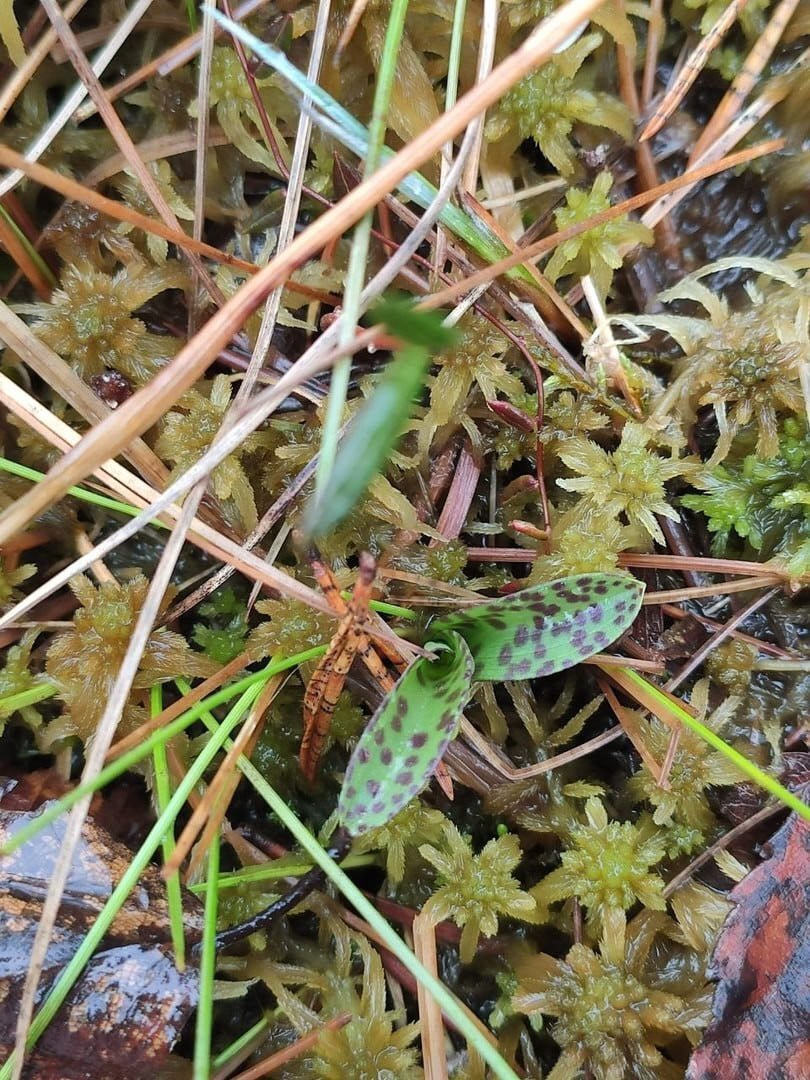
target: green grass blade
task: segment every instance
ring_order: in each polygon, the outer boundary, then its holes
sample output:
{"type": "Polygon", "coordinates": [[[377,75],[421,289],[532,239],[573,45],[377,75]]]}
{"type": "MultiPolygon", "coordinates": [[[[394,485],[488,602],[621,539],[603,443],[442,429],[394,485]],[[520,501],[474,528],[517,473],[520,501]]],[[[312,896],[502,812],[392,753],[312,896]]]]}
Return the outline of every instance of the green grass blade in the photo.
{"type": "Polygon", "coordinates": [[[229,686],[225,687],[196,704],[165,727],[153,733],[140,745],[122,755],[103,769],[94,779],[76,787],[47,809],[28,825],[22,829],[4,846],[0,846],[0,855],[9,854],[36,836],[41,830],[87,795],[99,790],[118,776],[130,769],[153,751],[154,747],[167,741],[218,706],[226,703],[256,685],[263,686],[271,676],[323,655],[326,646],[318,646],[291,657],[271,661],[260,671],[249,675],[229,686]]]}
{"type": "MultiPolygon", "coordinates": [[[[244,867],[240,870],[221,873],[216,882],[218,890],[232,888],[241,888],[251,885],[277,881],[284,878],[300,877],[314,868],[312,863],[298,855],[293,854],[272,860],[269,864],[244,867]]],[[[346,869],[352,869],[380,865],[380,858],[376,853],[348,855],[339,864],[346,869]]],[[[204,895],[208,887],[208,880],[187,886],[187,890],[198,896],[204,895]]]]}
{"type": "MultiPolygon", "coordinates": [[[[124,503],[81,487],[72,486],[67,489],[67,494],[91,504],[129,516],[134,517],[141,513],[141,509],[130,504],[124,503]]],[[[45,474],[37,470],[0,456],[0,469],[11,474],[37,483],[44,479],[45,474]]],[[[151,523],[161,528],[167,528],[160,520],[155,520],[151,523]]]]}
{"type": "MultiPolygon", "coordinates": [[[[185,967],[185,943],[182,895],[179,872],[175,871],[166,881],[167,901],[169,916],[170,932],[176,966],[181,972],[185,967]]],[[[163,813],[169,803],[171,795],[168,762],[165,742],[155,746],[153,752],[153,762],[155,785],[154,790],[158,814],[163,813]]],[[[173,824],[168,830],[161,844],[163,863],[167,863],[171,857],[175,846],[174,829],[173,824]]],[[[162,710],[162,686],[156,685],[151,688],[150,695],[151,716],[157,716],[162,710]]]]}
{"type": "Polygon", "coordinates": [[[56,685],[47,681],[43,682],[13,695],[0,699],[0,719],[5,718],[22,709],[36,704],[58,693],[56,685]]]}
{"type": "Polygon", "coordinates": [[[246,1047],[259,1035],[268,1028],[270,1022],[267,1017],[263,1017],[215,1057],[213,1061],[213,1067],[218,1070],[223,1069],[231,1059],[236,1058],[241,1052],[246,1047]]]}
{"type": "MultiPolygon", "coordinates": [[[[408,0],[391,0],[380,65],[376,78],[366,152],[363,158],[363,179],[369,177],[379,166],[384,145],[393,86],[408,4],[408,0]]],[[[350,355],[340,357],[333,368],[322,432],[315,486],[317,496],[325,498],[335,465],[339,434],[348,390],[351,359],[350,355]]],[[[354,338],[360,313],[361,295],[365,280],[374,211],[369,211],[360,219],[354,230],[343,296],[339,340],[339,346],[349,345],[354,338]]]]}
{"type": "Polygon", "coordinates": [[[302,526],[304,534],[316,538],[325,535],[339,525],[359,502],[374,476],[382,469],[410,414],[413,401],[423,387],[425,374],[430,362],[430,350],[447,347],[453,340],[453,332],[442,325],[440,317],[435,313],[418,311],[411,302],[389,300],[377,305],[369,317],[375,322],[383,322],[395,335],[410,343],[397,352],[382,373],[372,393],[353,420],[338,450],[327,489],[317,490],[305,511],[302,526]]]}
{"type": "Polygon", "coordinates": [[[686,710],[678,705],[671,697],[663,693],[653,684],[630,669],[624,668],[619,670],[624,680],[641,688],[645,694],[654,697],[661,708],[723,755],[756,784],[806,820],[810,822],[810,807],[770,775],[761,769],[686,710]]]}
{"type": "Polygon", "coordinates": [[[398,958],[419,983],[436,999],[444,1014],[472,1049],[482,1057],[498,1080],[517,1080],[516,1075],[498,1051],[482,1033],[442,982],[426,969],[402,939],[360,890],[329,855],[290,809],[284,800],[269,784],[248,759],[240,755],[237,766],[258,794],[332,883],[343,895],[346,900],[372,928],[389,951],[398,958]]]}
{"type": "Polygon", "coordinates": [[[463,638],[457,634],[447,634],[447,640],[435,645],[437,660],[418,659],[405,673],[377,710],[359,740],[347,768],[338,806],[339,820],[354,836],[386,824],[428,783],[448,744],[457,734],[463,711],[472,690],[473,659],[463,638]]]}
{"type": "Polygon", "coordinates": [[[382,468],[401,434],[417,391],[421,388],[430,359],[426,350],[418,346],[409,346],[397,353],[382,374],[371,395],[360,409],[339,446],[327,487],[318,490],[304,512],[301,532],[314,538],[322,537],[338,526],[360,501],[372,479],[382,468]]]}
{"type": "Polygon", "coordinates": [[[193,1080],[209,1080],[211,1069],[211,1040],[212,1036],[214,983],[216,968],[216,943],[218,900],[217,882],[220,862],[220,841],[218,832],[212,839],[208,855],[207,876],[214,886],[206,891],[200,970],[200,987],[195,1030],[194,1065],[193,1080]]]}
{"type": "Polygon", "coordinates": [[[465,639],[475,661],[475,679],[502,681],[543,677],[566,669],[603,650],[629,628],[639,611],[644,588],[640,582],[628,575],[612,574],[588,574],[569,577],[537,586],[437,619],[432,626],[439,632],[455,631],[465,639]]]}
{"type": "MultiPolygon", "coordinates": [[[[27,1044],[29,1048],[35,1044],[53,1018],[110,927],[122,905],[160,845],[166,831],[174,821],[194,788],[200,781],[216,755],[227,742],[230,734],[241,721],[261,691],[261,684],[257,683],[247,689],[192,764],[171,799],[165,811],[161,814],[116,887],[74,956],[63,970],[31,1024],[27,1044]]],[[[0,1069],[0,1080],[10,1080],[14,1067],[13,1054],[0,1069]]]]}

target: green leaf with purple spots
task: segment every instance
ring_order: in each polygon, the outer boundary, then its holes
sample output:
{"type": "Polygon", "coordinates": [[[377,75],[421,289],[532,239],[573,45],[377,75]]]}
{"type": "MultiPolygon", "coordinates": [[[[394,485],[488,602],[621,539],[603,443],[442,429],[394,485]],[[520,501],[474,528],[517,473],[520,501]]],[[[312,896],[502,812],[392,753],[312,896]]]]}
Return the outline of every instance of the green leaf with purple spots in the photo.
{"type": "Polygon", "coordinates": [[[476,679],[498,681],[527,679],[550,675],[572,666],[602,651],[629,629],[639,610],[644,589],[643,583],[626,574],[585,574],[565,578],[523,590],[438,619],[431,625],[431,633],[456,632],[464,638],[473,656],[476,679]]]}
{"type": "Polygon", "coordinates": [[[457,733],[463,711],[472,690],[474,666],[470,651],[461,635],[450,632],[428,646],[438,654],[436,660],[418,659],[402,676],[391,693],[378,709],[360,738],[347,768],[338,806],[339,819],[351,834],[356,836],[390,821],[428,782],[449,743],[457,733]]]}

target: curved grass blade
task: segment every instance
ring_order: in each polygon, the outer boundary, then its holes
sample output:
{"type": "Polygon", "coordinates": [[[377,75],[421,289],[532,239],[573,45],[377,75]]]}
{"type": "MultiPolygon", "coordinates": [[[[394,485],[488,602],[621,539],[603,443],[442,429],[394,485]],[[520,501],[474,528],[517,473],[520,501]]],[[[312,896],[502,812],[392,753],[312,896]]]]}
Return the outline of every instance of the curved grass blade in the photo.
{"type": "Polygon", "coordinates": [[[430,647],[439,654],[436,660],[419,659],[408,669],[376,712],[360,739],[348,765],[338,807],[339,821],[355,836],[387,823],[421,790],[430,778],[447,746],[457,733],[463,710],[471,693],[474,665],[470,650],[461,636],[451,632],[430,647]]]}
{"type": "MultiPolygon", "coordinates": [[[[363,160],[367,157],[369,145],[369,130],[321,87],[307,79],[279,49],[257,38],[244,27],[212,9],[210,14],[220,25],[250,48],[257,56],[285,78],[303,100],[309,99],[315,106],[313,120],[363,160]]],[[[452,203],[448,203],[441,212],[440,219],[445,226],[490,263],[508,255],[509,251],[500,239],[481,218],[467,213],[452,203]]],[[[423,208],[427,208],[438,193],[436,187],[418,172],[412,172],[401,180],[398,187],[405,196],[423,208]]],[[[533,285],[535,280],[524,266],[517,266],[506,274],[533,285]]],[[[386,162],[394,153],[389,147],[382,147],[381,162],[386,162]]]]}
{"type": "Polygon", "coordinates": [[[585,574],[565,578],[530,588],[436,620],[431,626],[434,632],[457,632],[467,642],[475,664],[475,678],[479,680],[520,680],[550,675],[572,666],[603,650],[629,628],[639,611],[644,588],[642,583],[626,574],[585,574]]]}
{"type": "Polygon", "coordinates": [[[302,530],[308,536],[319,537],[329,532],[345,519],[362,497],[375,474],[382,469],[389,454],[396,443],[409,416],[414,399],[423,387],[425,375],[433,352],[448,346],[454,339],[454,332],[442,325],[440,316],[436,313],[417,311],[411,302],[384,301],[370,313],[370,317],[383,323],[408,344],[396,353],[381,375],[371,395],[356,415],[338,449],[328,488],[314,497],[305,511],[302,530]]]}

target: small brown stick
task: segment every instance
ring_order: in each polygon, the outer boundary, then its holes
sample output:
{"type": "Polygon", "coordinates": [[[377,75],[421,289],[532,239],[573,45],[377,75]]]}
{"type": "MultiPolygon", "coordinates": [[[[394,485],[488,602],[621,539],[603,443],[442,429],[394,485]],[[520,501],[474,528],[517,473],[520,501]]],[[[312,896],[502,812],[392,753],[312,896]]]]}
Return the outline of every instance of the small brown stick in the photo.
{"type": "Polygon", "coordinates": [[[636,719],[630,712],[621,705],[609,681],[601,675],[596,675],[599,686],[626,735],[655,780],[659,787],[669,788],[669,784],[662,780],[663,769],[658,764],[648,749],[643,739],[636,719]]]}
{"type": "Polygon", "coordinates": [[[666,885],[662,894],[665,899],[669,897],[691,878],[698,869],[709,861],[720,851],[726,848],[746,832],[760,823],[785,810],[783,804],[777,803],[763,808],[733,828],[717,840],[693,860],[666,885]]]}
{"type": "Polygon", "coordinates": [[[621,566],[657,569],[688,570],[695,570],[719,574],[737,574],[758,577],[763,573],[763,564],[749,561],[692,556],[657,554],[620,553],[619,560],[621,566]]]}
{"type": "Polygon", "coordinates": [[[231,1080],[257,1080],[270,1075],[313,1048],[324,1031],[338,1031],[352,1020],[352,1013],[345,1012],[327,1021],[321,1026],[307,1033],[293,1043],[246,1070],[232,1077],[231,1080]]]}
{"type": "MultiPolygon", "coordinates": [[[[589,336],[589,332],[576,312],[548,279],[533,264],[526,264],[525,269],[530,273],[535,284],[544,298],[550,301],[583,341],[589,336]]],[[[468,193],[463,193],[461,201],[463,206],[472,217],[477,217],[482,220],[510,252],[515,253],[522,249],[502,227],[494,216],[486,210],[480,202],[468,193]]],[[[544,304],[545,309],[549,306],[544,304]]]]}
{"type": "MultiPolygon", "coordinates": [[[[349,926],[362,933],[377,946],[385,968],[394,973],[397,980],[412,993],[416,994],[415,979],[396,956],[390,953],[384,941],[371,926],[352,911],[339,907],[340,918],[349,926]]],[[[465,1003],[456,997],[456,1005],[478,1029],[483,1037],[493,1046],[497,1046],[496,1036],[465,1003]]],[[[450,1030],[456,1030],[455,1025],[443,1014],[445,1026],[450,1030]]],[[[370,895],[370,900],[379,906],[382,898],[370,895]]]]}
{"type": "Polygon", "coordinates": [[[677,108],[702,70],[711,54],[734,23],[747,4],[749,0],[732,0],[706,35],[702,38],[687,60],[674,84],[656,108],[652,116],[639,136],[639,141],[642,142],[654,136],[677,108]]]}
{"type": "Polygon", "coordinates": [[[648,23],[647,44],[642,78],[641,97],[641,106],[646,110],[649,106],[654,94],[656,71],[657,73],[659,52],[665,24],[662,14],[663,0],[651,0],[648,23]]]}
{"type": "MultiPolygon", "coordinates": [[[[263,134],[278,169],[283,179],[289,179],[289,169],[285,160],[274,132],[257,84],[254,72],[248,61],[242,42],[232,35],[231,41],[238,58],[248,84],[255,108],[256,108],[263,134]]],[[[222,0],[223,11],[232,20],[234,16],[229,0],[222,0]]]]}
{"type": "MultiPolygon", "coordinates": [[[[801,659],[801,655],[796,650],[789,650],[741,632],[734,629],[730,636],[754,647],[760,651],[780,658],[793,659],[801,659]]],[[[711,630],[718,630],[723,628],[723,624],[718,621],[691,611],[687,611],[675,605],[664,604],[661,611],[666,615],[677,620],[693,619],[705,628],[711,630]]]]}
{"type": "MultiPolygon", "coordinates": [[[[318,457],[317,452],[263,515],[258,524],[245,539],[244,544],[245,549],[252,550],[276,522],[282,518],[289,507],[314,474],[317,465],[318,457]]],[[[234,565],[225,564],[190,594],[175,604],[164,617],[164,623],[172,622],[193,608],[227,581],[237,569],[234,565]]]]}
{"type": "Polygon", "coordinates": [[[697,587],[646,593],[642,601],[642,605],[656,604],[664,602],[673,602],[707,596],[717,596],[753,590],[774,585],[781,585],[783,580],[781,575],[772,573],[755,578],[744,578],[740,580],[697,587]]]}
{"type": "Polygon", "coordinates": [[[334,62],[336,63],[341,59],[344,52],[350,43],[359,23],[369,4],[369,0],[353,0],[351,8],[347,17],[346,22],[335,49],[335,57],[334,62]]]}
{"type": "Polygon", "coordinates": [[[532,262],[561,244],[607,222],[638,209],[681,189],[689,187],[709,177],[760,157],[777,152],[785,146],[785,139],[772,139],[726,156],[718,161],[709,162],[604,210],[584,221],[573,224],[491,264],[423,300],[419,307],[431,309],[447,306],[458,297],[494,280],[524,262],[532,262]]]}
{"type": "MultiPolygon", "coordinates": [[[[616,41],[616,51],[620,92],[622,99],[636,124],[641,113],[641,104],[635,81],[635,54],[631,55],[624,45],[616,41]]],[[[656,186],[660,180],[651,144],[639,140],[634,148],[639,186],[646,189],[656,186]]],[[[659,249],[663,256],[680,256],[680,250],[676,229],[669,219],[665,218],[655,231],[659,249]]],[[[619,0],[622,12],[627,8],[623,0],[619,0]]]]}
{"type": "Polygon", "coordinates": [[[740,70],[696,142],[690,154],[689,163],[695,162],[735,117],[769,60],[800,0],[781,0],[762,33],[753,46],[740,70]]]}
{"type": "Polygon", "coordinates": [[[204,680],[179,699],[110,747],[105,758],[106,762],[114,760],[133,747],[138,745],[155,731],[167,725],[199,701],[218,689],[233,676],[237,674],[253,661],[254,657],[249,651],[245,651],[225,665],[220,671],[204,680]]]}
{"type": "MultiPolygon", "coordinates": [[[[245,752],[268,708],[286,678],[286,673],[279,673],[268,681],[250,711],[216,773],[212,779],[177,841],[171,856],[165,861],[160,874],[165,880],[177,873],[201,830],[204,838],[211,837],[219,828],[240,777],[236,764],[240,756],[245,752]]],[[[190,879],[206,851],[205,845],[201,843],[187,871],[186,880],[190,879]]]]}
{"type": "Polygon", "coordinates": [[[41,300],[49,301],[53,287],[53,282],[47,277],[42,268],[32,257],[28,249],[21,239],[12,223],[13,219],[4,206],[0,205],[0,247],[4,248],[11,260],[32,286],[41,300]]]}
{"type": "MultiPolygon", "coordinates": [[[[468,720],[462,719],[461,730],[466,742],[503,778],[513,782],[539,776],[579,759],[604,746],[625,734],[624,729],[619,725],[590,739],[576,747],[559,753],[536,765],[516,768],[510,764],[468,720]]],[[[452,755],[448,753],[447,762],[452,765],[452,755]]],[[[449,749],[453,749],[453,743],[449,749]]]]}
{"type": "MultiPolygon", "coordinates": [[[[444,1043],[445,1036],[441,1009],[432,994],[428,992],[420,981],[417,985],[417,995],[423,1062],[426,1080],[448,1080],[447,1058],[444,1043]]],[[[439,978],[436,943],[435,928],[431,919],[421,912],[413,920],[412,926],[414,951],[417,958],[434,977],[439,978]]]]}
{"type": "MultiPolygon", "coordinates": [[[[454,470],[453,479],[437,524],[437,530],[447,540],[457,539],[464,525],[478,484],[481,471],[480,466],[466,445],[462,447],[454,470]]],[[[430,545],[435,546],[436,541],[430,545]]]]}

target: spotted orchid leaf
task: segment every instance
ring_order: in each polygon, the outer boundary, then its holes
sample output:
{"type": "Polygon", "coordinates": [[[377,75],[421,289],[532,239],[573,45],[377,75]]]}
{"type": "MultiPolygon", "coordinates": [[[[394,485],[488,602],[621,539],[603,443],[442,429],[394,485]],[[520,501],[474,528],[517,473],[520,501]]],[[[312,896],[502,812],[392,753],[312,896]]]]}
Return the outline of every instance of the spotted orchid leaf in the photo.
{"type": "Polygon", "coordinates": [[[436,660],[418,659],[401,677],[391,693],[378,709],[360,738],[347,768],[338,806],[339,819],[350,833],[356,836],[387,823],[423,788],[433,773],[447,746],[457,733],[463,710],[471,693],[474,670],[473,659],[463,637],[451,632],[429,646],[437,655],[436,660]]]}
{"type": "Polygon", "coordinates": [[[431,625],[432,633],[459,633],[468,645],[475,664],[475,678],[479,680],[519,680],[547,676],[566,669],[602,651],[628,629],[639,612],[644,585],[627,574],[586,574],[559,579],[440,618],[431,625]]]}

